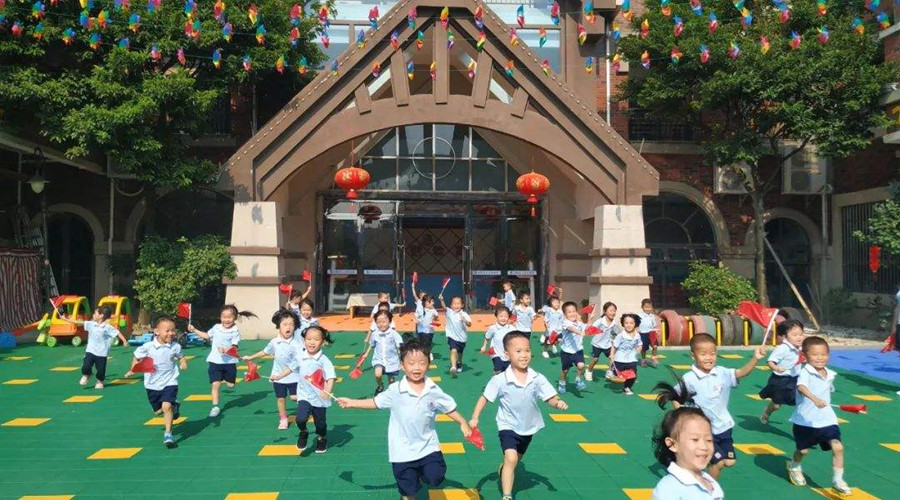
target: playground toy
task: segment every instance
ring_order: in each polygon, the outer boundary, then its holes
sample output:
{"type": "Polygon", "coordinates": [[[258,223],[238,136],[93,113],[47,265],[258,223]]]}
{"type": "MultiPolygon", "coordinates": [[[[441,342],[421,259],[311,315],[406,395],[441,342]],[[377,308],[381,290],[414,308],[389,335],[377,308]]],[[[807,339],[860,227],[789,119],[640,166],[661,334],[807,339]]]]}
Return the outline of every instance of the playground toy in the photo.
{"type": "Polygon", "coordinates": [[[61,319],[61,313],[70,320],[91,321],[92,311],[88,297],[72,295],[62,295],[52,300],[55,308],[49,316],[42,319],[38,328],[42,331],[37,340],[44,343],[49,347],[54,347],[63,338],[69,337],[72,346],[78,347],[87,339],[87,333],[82,324],[74,324],[61,319]]]}
{"type": "MultiPolygon", "coordinates": [[[[110,319],[111,324],[124,334],[130,334],[133,327],[133,319],[130,298],[117,295],[108,295],[98,300],[97,307],[106,306],[110,308],[112,313],[110,319]]],[[[114,345],[118,345],[120,342],[117,336],[113,341],[114,345]]]]}

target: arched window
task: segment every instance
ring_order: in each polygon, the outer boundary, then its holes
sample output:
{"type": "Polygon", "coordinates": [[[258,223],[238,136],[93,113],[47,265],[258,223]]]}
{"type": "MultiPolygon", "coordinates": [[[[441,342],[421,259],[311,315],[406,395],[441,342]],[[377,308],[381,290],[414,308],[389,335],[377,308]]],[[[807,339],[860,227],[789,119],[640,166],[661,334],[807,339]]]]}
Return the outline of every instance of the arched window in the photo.
{"type": "Polygon", "coordinates": [[[703,209],[684,196],[672,193],[662,193],[658,196],[648,200],[643,204],[646,243],[651,252],[649,263],[649,272],[654,280],[651,290],[651,298],[656,308],[688,308],[687,297],[681,285],[688,272],[688,263],[693,260],[718,261],[718,254],[713,229],[710,221],[703,209]]]}

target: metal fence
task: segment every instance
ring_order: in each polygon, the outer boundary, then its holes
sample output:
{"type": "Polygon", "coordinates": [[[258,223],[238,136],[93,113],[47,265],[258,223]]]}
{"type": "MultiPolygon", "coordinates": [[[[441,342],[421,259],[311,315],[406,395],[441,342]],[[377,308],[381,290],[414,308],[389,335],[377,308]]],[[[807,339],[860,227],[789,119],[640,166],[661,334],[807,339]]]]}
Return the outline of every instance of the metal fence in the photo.
{"type": "Polygon", "coordinates": [[[651,141],[682,142],[692,142],[699,138],[699,134],[693,126],[675,119],[661,119],[652,115],[647,111],[639,109],[633,109],[628,111],[629,121],[629,141],[636,141],[644,140],[651,141]]]}
{"type": "Polygon", "coordinates": [[[874,274],[869,269],[869,245],[860,241],[853,233],[858,230],[868,233],[868,220],[873,216],[876,203],[859,204],[842,207],[843,275],[844,288],[854,292],[895,294],[900,286],[900,263],[896,259],[886,253],[882,253],[881,266],[878,272],[874,274]]]}
{"type": "Polygon", "coordinates": [[[227,95],[216,100],[210,110],[207,120],[207,134],[231,134],[231,108],[230,97],[227,95]]]}

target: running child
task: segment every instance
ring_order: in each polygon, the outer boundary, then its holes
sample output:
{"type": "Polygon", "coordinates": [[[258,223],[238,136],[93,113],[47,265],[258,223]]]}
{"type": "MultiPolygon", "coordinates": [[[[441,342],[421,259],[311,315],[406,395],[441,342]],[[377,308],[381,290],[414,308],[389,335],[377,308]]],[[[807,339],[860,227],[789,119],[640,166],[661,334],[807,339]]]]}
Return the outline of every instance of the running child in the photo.
{"type": "Polygon", "coordinates": [[[658,366],[657,351],[657,345],[659,341],[659,325],[655,315],[652,302],[649,298],[644,298],[641,303],[641,311],[637,315],[639,319],[639,332],[642,340],[641,359],[641,367],[647,367],[646,356],[647,349],[651,349],[651,363],[653,367],[658,366]]]}
{"type": "Polygon", "coordinates": [[[296,316],[300,316],[301,314],[302,303],[306,300],[312,289],[311,283],[304,292],[300,292],[300,290],[292,289],[290,295],[289,299],[285,304],[284,308],[293,312],[296,316]]]}
{"type": "Polygon", "coordinates": [[[512,282],[507,280],[503,282],[502,287],[504,291],[504,306],[510,311],[512,311],[515,305],[516,299],[516,295],[514,291],[512,282]]]}
{"type": "Polygon", "coordinates": [[[372,362],[376,384],[375,396],[384,391],[383,376],[388,375],[388,383],[392,384],[399,373],[401,365],[399,353],[401,345],[404,343],[402,338],[392,326],[392,314],[388,311],[379,311],[375,316],[376,330],[372,332],[362,359],[366,358],[370,352],[374,351],[372,362]]]}
{"type": "Polygon", "coordinates": [[[525,333],[530,337],[533,327],[533,323],[536,313],[534,309],[531,305],[531,297],[530,293],[524,291],[519,293],[518,302],[513,311],[513,315],[517,318],[514,326],[515,330],[525,333]]]}
{"type": "Polygon", "coordinates": [[[622,315],[620,321],[624,331],[615,337],[612,343],[611,352],[611,356],[615,370],[613,372],[617,375],[627,370],[631,370],[635,373],[635,377],[625,379],[623,386],[623,393],[629,396],[633,395],[632,388],[637,379],[636,375],[638,362],[637,356],[641,349],[642,344],[642,340],[640,335],[636,329],[639,325],[640,319],[636,314],[628,313],[622,315]]]}
{"type": "Polygon", "coordinates": [[[834,390],[834,380],[837,374],[826,366],[831,352],[827,341],[817,336],[811,336],[802,341],[802,351],[808,362],[801,368],[797,383],[797,405],[790,419],[793,424],[793,434],[796,446],[792,461],[787,464],[789,478],[792,484],[805,487],[806,482],[801,465],[803,458],[813,447],[818,446],[824,451],[831,451],[833,472],[832,489],[840,495],[849,495],[853,492],[843,477],[844,469],[844,449],[836,415],[831,405],[831,394],[834,390]]]}
{"type": "Polygon", "coordinates": [[[464,438],[472,434],[469,425],[457,410],[456,402],[426,376],[430,362],[428,350],[417,341],[413,340],[403,345],[400,352],[405,376],[372,399],[358,400],[338,397],[337,402],[343,408],[374,409],[390,410],[388,434],[388,452],[398,490],[404,500],[413,500],[423,483],[434,488],[442,483],[446,474],[447,466],[441,451],[435,427],[435,419],[438,414],[445,414],[459,425],[464,438]]]}
{"type": "Polygon", "coordinates": [[[375,316],[379,310],[379,306],[386,304],[389,312],[393,313],[396,308],[401,308],[406,305],[405,301],[397,303],[390,302],[390,296],[388,292],[378,292],[377,297],[378,302],[371,312],[370,317],[374,320],[375,316]]]}
{"type": "Polygon", "coordinates": [[[423,299],[426,294],[424,291],[416,289],[416,283],[411,281],[411,289],[414,300],[415,306],[415,311],[414,316],[417,321],[420,316],[424,310],[423,299]]]}
{"type": "MultiPolygon", "coordinates": [[[[435,302],[433,297],[425,293],[422,298],[422,302],[423,306],[421,315],[416,315],[416,329],[419,342],[428,347],[430,353],[433,345],[434,327],[432,323],[437,319],[438,313],[434,306],[435,302]]],[[[433,354],[430,354],[432,360],[433,360],[433,354]]]]}
{"type": "Polygon", "coordinates": [[[211,386],[212,406],[209,417],[214,418],[220,415],[219,396],[221,383],[224,381],[229,388],[233,388],[236,380],[238,357],[226,354],[232,347],[236,349],[240,341],[240,332],[236,324],[238,317],[257,317],[250,311],[239,311],[235,305],[229,304],[222,307],[220,314],[220,322],[205,332],[198,330],[191,324],[187,326],[188,331],[196,334],[203,339],[210,341],[211,347],[210,352],[206,360],[208,364],[208,375],[211,386]]]}
{"type": "Polygon", "coordinates": [[[562,401],[545,376],[535,371],[529,366],[532,356],[528,335],[523,332],[514,331],[504,337],[505,352],[510,360],[510,366],[502,373],[496,375],[490,380],[476,404],[469,425],[473,429],[478,426],[479,416],[488,402],[498,402],[496,420],[503,458],[499,472],[503,500],[512,500],[512,496],[516,467],[526,452],[534,436],[545,425],[537,402],[544,401],[550,406],[560,410],[565,410],[569,407],[562,401]]]}
{"type": "Polygon", "coordinates": [[[158,415],[162,412],[164,421],[164,445],[168,448],[176,448],[177,444],[172,435],[172,422],[180,417],[180,405],[177,401],[179,370],[187,370],[187,363],[180,345],[174,341],[176,333],[174,320],[168,317],[159,317],[154,328],[155,339],[138,347],[134,352],[132,367],[124,376],[127,378],[132,376],[134,365],[145,358],[149,358],[153,360],[154,371],[143,374],[145,388],[150,405],[154,413],[158,415]]]}
{"type": "Polygon", "coordinates": [[[127,346],[127,339],[109,322],[112,312],[109,306],[99,306],[93,312],[92,319],[87,321],[73,320],[63,316],[58,316],[62,321],[77,325],[83,325],[88,334],[87,343],[81,371],[82,375],[78,385],[85,386],[91,377],[93,369],[96,366],[96,380],[95,389],[103,389],[106,376],[106,370],[110,346],[110,339],[118,337],[123,347],[127,346]]]}
{"type": "MultiPolygon", "coordinates": [[[[565,318],[562,323],[561,358],[561,372],[557,388],[558,394],[565,394],[567,389],[567,377],[569,369],[574,366],[577,371],[575,382],[579,391],[585,389],[587,383],[582,379],[585,369],[583,346],[583,340],[586,324],[582,322],[576,303],[571,301],[563,303],[562,310],[565,318]]],[[[586,319],[591,320],[593,313],[586,319]]]]}
{"type": "MultiPolygon", "coordinates": [[[[717,366],[717,347],[714,338],[708,334],[698,333],[691,338],[689,345],[694,363],[689,371],[681,378],[684,389],[680,388],[674,389],[680,393],[687,390],[688,398],[692,398],[695,406],[699,407],[711,422],[714,442],[714,451],[708,471],[713,478],[718,479],[724,467],[733,467],[736,463],[732,434],[734,420],[728,410],[731,389],[737,386],[739,380],[750,374],[759,361],[765,354],[765,346],[759,346],[753,353],[752,359],[739,369],[728,368],[717,366]]],[[[657,399],[662,408],[669,400],[677,410],[681,405],[678,399],[672,399],[666,395],[667,391],[663,391],[657,399]]],[[[657,388],[664,387],[668,384],[660,383],[657,388]]]]}
{"type": "Polygon", "coordinates": [[[463,299],[459,296],[455,296],[451,298],[450,308],[448,308],[444,301],[443,294],[438,297],[442,306],[445,310],[445,331],[450,352],[450,371],[451,377],[456,378],[458,373],[462,371],[463,367],[462,359],[467,340],[467,327],[471,327],[472,320],[469,314],[463,310],[463,299]]]}
{"type": "MultiPolygon", "coordinates": [[[[364,344],[368,345],[369,342],[373,333],[378,330],[378,326],[375,319],[375,315],[380,312],[387,312],[391,313],[391,318],[393,318],[393,314],[391,311],[390,304],[386,303],[379,303],[376,307],[371,318],[371,322],[370,327],[364,340],[364,344]]],[[[389,324],[390,329],[395,330],[397,329],[393,320],[392,319],[389,324]]]]}
{"type": "Polygon", "coordinates": [[[562,322],[564,318],[561,308],[562,300],[562,288],[556,288],[557,293],[549,296],[546,304],[541,310],[544,319],[545,327],[545,334],[541,336],[540,341],[542,348],[542,355],[545,359],[550,357],[550,351],[555,355],[558,351],[557,347],[558,339],[562,332],[562,322]],[[550,344],[550,338],[553,332],[556,332],[557,342],[550,344]]]}
{"type": "MultiPolygon", "coordinates": [[[[617,306],[611,302],[605,302],[602,307],[602,316],[591,325],[601,331],[598,334],[593,336],[591,340],[592,350],[592,357],[591,362],[585,373],[585,378],[588,382],[593,380],[593,371],[599,360],[601,354],[607,357],[610,363],[612,363],[611,351],[614,336],[620,331],[620,327],[615,321],[615,317],[617,310],[617,306]]],[[[614,379],[612,365],[606,371],[606,379],[614,379]]]]}
{"type": "Polygon", "coordinates": [[[279,376],[289,367],[296,357],[296,348],[303,346],[298,340],[297,328],[298,320],[290,310],[281,309],[273,315],[272,320],[278,330],[278,336],[270,340],[264,349],[252,355],[244,356],[240,359],[247,361],[251,361],[267,355],[273,357],[273,363],[270,377],[276,397],[276,405],[279,416],[278,430],[288,430],[289,424],[286,409],[286,399],[296,395],[298,378],[295,374],[289,373],[284,376],[279,376]]]}
{"type": "Polygon", "coordinates": [[[795,406],[797,382],[802,366],[800,349],[804,339],[804,329],[802,323],[797,320],[785,320],[776,327],[776,339],[778,346],[773,350],[768,359],[768,364],[772,372],[765,387],[758,393],[761,398],[771,400],[761,415],[760,420],[763,424],[768,424],[771,415],[783,405],[795,406]]]}
{"type": "Polygon", "coordinates": [[[487,329],[483,343],[480,349],[481,353],[486,353],[489,342],[493,353],[491,356],[494,374],[502,372],[509,366],[509,359],[506,355],[503,345],[503,339],[509,332],[514,331],[513,325],[509,324],[510,314],[510,310],[504,306],[499,306],[495,311],[496,322],[487,329]]]}
{"type": "Polygon", "coordinates": [[[724,500],[724,493],[717,480],[703,470],[708,466],[714,450],[713,438],[710,421],[700,409],[686,406],[682,406],[677,409],[667,412],[653,436],[654,454],[658,462],[667,468],[668,474],[658,482],[651,495],[652,500],[690,499],[705,500],[724,500]]]}
{"type": "Polygon", "coordinates": [[[310,300],[305,298],[300,302],[299,313],[296,315],[299,320],[295,334],[300,334],[311,326],[318,325],[318,318],[313,317],[314,309],[314,303],[310,300]]]}

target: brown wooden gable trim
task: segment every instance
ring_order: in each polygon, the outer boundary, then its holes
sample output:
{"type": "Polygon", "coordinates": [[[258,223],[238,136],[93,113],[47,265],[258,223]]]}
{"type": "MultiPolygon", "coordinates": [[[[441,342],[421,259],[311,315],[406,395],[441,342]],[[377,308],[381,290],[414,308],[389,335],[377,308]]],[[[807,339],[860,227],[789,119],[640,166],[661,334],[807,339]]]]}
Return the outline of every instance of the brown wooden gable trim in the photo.
{"type": "Polygon", "coordinates": [[[490,82],[492,78],[493,70],[492,60],[483,50],[478,56],[475,79],[472,92],[472,105],[482,108],[485,107],[488,96],[490,82]]]}
{"type": "Polygon", "coordinates": [[[510,105],[511,110],[510,111],[513,116],[520,118],[524,117],[528,101],[528,95],[522,88],[518,88],[514,93],[510,105]]]}
{"type": "Polygon", "coordinates": [[[371,112],[372,104],[368,89],[365,85],[360,85],[354,93],[356,107],[359,113],[363,114],[371,112]]]}
{"type": "Polygon", "coordinates": [[[405,64],[402,51],[397,50],[390,57],[391,82],[394,100],[398,106],[405,106],[409,104],[410,91],[408,79],[404,70],[405,64]]]}
{"type": "Polygon", "coordinates": [[[436,104],[446,104],[449,95],[450,79],[450,70],[449,51],[447,44],[446,37],[438,36],[432,36],[433,40],[433,46],[434,60],[436,67],[435,79],[433,83],[433,93],[436,104]]]}

